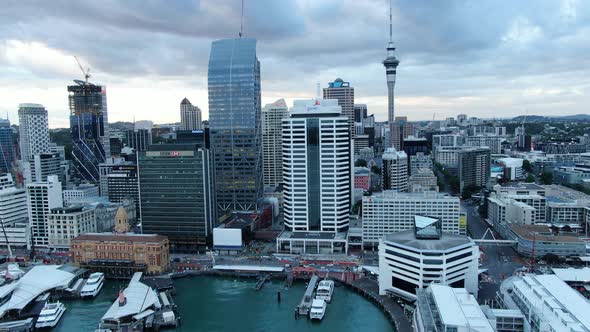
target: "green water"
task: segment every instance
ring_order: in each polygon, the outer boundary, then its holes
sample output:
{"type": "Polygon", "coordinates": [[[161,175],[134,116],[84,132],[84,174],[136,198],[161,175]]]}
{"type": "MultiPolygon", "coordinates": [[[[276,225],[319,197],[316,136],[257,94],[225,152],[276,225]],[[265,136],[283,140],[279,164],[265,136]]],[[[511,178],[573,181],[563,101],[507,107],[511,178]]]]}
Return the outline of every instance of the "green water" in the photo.
{"type": "MultiPolygon", "coordinates": [[[[175,281],[177,292],[175,300],[179,308],[182,324],[176,331],[189,332],[212,331],[279,331],[283,332],[296,331],[336,331],[340,332],[353,331],[357,332],[372,331],[392,331],[393,327],[379,309],[362,297],[343,287],[336,287],[332,301],[328,306],[324,319],[320,322],[307,320],[306,318],[294,319],[294,310],[305,290],[304,283],[297,283],[287,290],[282,289],[282,282],[267,282],[260,291],[253,290],[255,280],[205,277],[179,279],[175,281]],[[277,290],[281,290],[282,300],[278,304],[277,297],[277,290]]],[[[94,331],[101,317],[112,303],[120,287],[126,284],[108,282],[96,299],[89,301],[73,301],[65,302],[67,309],[65,316],[54,331],[94,331]]]]}

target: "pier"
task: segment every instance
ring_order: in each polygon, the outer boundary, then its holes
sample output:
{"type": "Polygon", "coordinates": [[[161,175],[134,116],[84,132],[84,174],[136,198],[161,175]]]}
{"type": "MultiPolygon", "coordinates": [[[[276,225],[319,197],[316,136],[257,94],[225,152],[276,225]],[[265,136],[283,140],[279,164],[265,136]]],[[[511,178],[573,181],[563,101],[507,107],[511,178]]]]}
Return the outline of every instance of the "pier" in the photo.
{"type": "Polygon", "coordinates": [[[257,291],[259,291],[263,286],[266,281],[270,279],[270,276],[268,275],[264,275],[259,277],[257,282],[254,288],[257,291]]]}
{"type": "Polygon", "coordinates": [[[319,279],[315,274],[314,276],[312,276],[307,286],[307,288],[305,292],[301,301],[296,310],[296,314],[299,315],[308,315],[313,299],[313,295],[314,291],[319,279]]]}

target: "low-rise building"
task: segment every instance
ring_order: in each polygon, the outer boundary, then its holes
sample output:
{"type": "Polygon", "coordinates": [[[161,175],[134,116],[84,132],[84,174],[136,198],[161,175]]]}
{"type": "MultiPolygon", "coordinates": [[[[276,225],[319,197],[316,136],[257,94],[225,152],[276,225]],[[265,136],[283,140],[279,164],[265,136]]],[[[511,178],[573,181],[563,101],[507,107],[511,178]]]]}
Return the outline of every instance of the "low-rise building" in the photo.
{"type": "Polygon", "coordinates": [[[82,206],[72,206],[68,207],[53,208],[48,215],[48,234],[49,248],[60,250],[68,250],[70,247],[70,241],[74,238],[81,234],[93,232],[97,231],[95,213],[95,209],[91,208],[85,208],[82,206]]]}
{"type": "Polygon", "coordinates": [[[504,167],[504,177],[509,180],[512,181],[520,180],[524,178],[523,165],[523,159],[517,158],[500,158],[495,161],[504,167]]]}
{"type": "Polygon", "coordinates": [[[447,234],[441,232],[440,220],[426,217],[416,216],[414,230],[405,231],[386,235],[380,239],[379,248],[379,295],[391,294],[410,300],[416,300],[416,289],[426,288],[429,284],[436,283],[465,289],[476,297],[478,290],[478,273],[479,247],[468,237],[463,235],[447,234]]]}
{"type": "Polygon", "coordinates": [[[420,168],[415,170],[409,178],[408,181],[409,192],[432,191],[438,191],[437,178],[431,169],[420,168]]]}
{"type": "Polygon", "coordinates": [[[75,204],[78,200],[86,198],[95,197],[99,198],[99,187],[95,185],[91,184],[81,184],[71,189],[63,190],[63,202],[65,206],[72,204],[75,204]]]}
{"type": "Polygon", "coordinates": [[[410,174],[414,174],[418,169],[433,169],[433,163],[432,158],[430,155],[426,155],[422,152],[419,152],[414,155],[410,157],[410,174]]]}
{"type": "Polygon", "coordinates": [[[362,189],[365,191],[369,191],[371,187],[371,173],[369,169],[365,167],[355,167],[354,172],[354,188],[357,189],[362,189]]]}
{"type": "Polygon", "coordinates": [[[554,235],[549,227],[545,225],[528,225],[506,224],[507,232],[502,235],[509,239],[517,241],[517,250],[519,254],[530,257],[534,253],[534,258],[541,258],[548,254],[553,254],[562,257],[577,257],[586,255],[586,245],[584,241],[576,236],[554,235]]]}
{"type": "Polygon", "coordinates": [[[503,281],[500,287],[500,296],[507,308],[520,310],[524,315],[524,331],[590,331],[590,302],[555,275],[539,275],[528,274],[521,276],[514,276],[503,281]]]}
{"type": "Polygon", "coordinates": [[[94,271],[102,272],[112,278],[130,278],[134,272],[144,272],[148,274],[160,274],[166,272],[169,267],[169,242],[166,236],[151,234],[138,234],[128,233],[124,234],[110,233],[86,233],[78,236],[71,241],[72,262],[76,265],[94,271]]]}

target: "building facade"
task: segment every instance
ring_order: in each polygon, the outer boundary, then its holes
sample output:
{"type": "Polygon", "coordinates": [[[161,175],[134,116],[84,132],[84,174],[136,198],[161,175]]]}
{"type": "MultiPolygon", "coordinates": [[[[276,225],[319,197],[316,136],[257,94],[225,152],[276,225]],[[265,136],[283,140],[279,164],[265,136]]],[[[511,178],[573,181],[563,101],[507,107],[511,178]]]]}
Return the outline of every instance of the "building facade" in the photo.
{"type": "Polygon", "coordinates": [[[53,208],[47,217],[48,219],[48,234],[49,248],[59,250],[69,250],[71,240],[79,235],[92,232],[96,232],[96,222],[94,209],[90,209],[79,206],[71,206],[73,207],[61,208],[53,208]]]}
{"type": "Polygon", "coordinates": [[[94,197],[99,198],[99,189],[97,185],[90,184],[84,183],[86,184],[81,184],[77,186],[70,189],[63,190],[63,199],[64,207],[74,203],[79,200],[86,199],[94,197]]]}
{"type": "Polygon", "coordinates": [[[341,108],[335,99],[314,99],[312,100],[296,100],[290,114],[290,118],[283,120],[283,195],[284,221],[286,229],[294,231],[312,231],[335,232],[346,230],[348,226],[352,186],[352,150],[347,117],[341,115],[341,108]]]}
{"type": "Polygon", "coordinates": [[[65,188],[66,182],[66,177],[65,170],[63,166],[63,157],[58,153],[42,153],[33,155],[28,164],[26,173],[31,173],[24,176],[27,178],[27,182],[40,182],[47,181],[48,176],[53,175],[57,175],[59,180],[62,184],[62,188],[65,188]]]}
{"type": "Polygon", "coordinates": [[[150,146],[149,150],[140,154],[138,167],[139,173],[139,187],[142,223],[143,232],[147,234],[158,234],[167,236],[176,251],[193,251],[206,245],[215,217],[213,206],[212,179],[209,150],[196,144],[159,144],[150,146]]]}
{"type": "Polygon", "coordinates": [[[255,210],[257,200],[263,196],[261,116],[260,65],[256,54],[256,40],[249,38],[214,40],[211,49],[208,70],[209,124],[211,135],[211,143],[214,154],[216,199],[218,211],[223,214],[233,210],[255,210]]]}
{"type": "Polygon", "coordinates": [[[180,130],[198,130],[202,129],[202,116],[200,108],[195,105],[192,105],[190,101],[185,97],[180,104],[180,113],[181,121],[180,130]]]}
{"type": "Polygon", "coordinates": [[[119,203],[127,199],[130,199],[134,201],[136,208],[136,216],[139,221],[141,220],[140,202],[139,195],[139,182],[137,169],[137,165],[133,164],[127,164],[125,165],[116,165],[112,167],[111,172],[107,176],[108,198],[110,202],[119,203]]]}
{"type": "Polygon", "coordinates": [[[150,129],[136,129],[132,130],[127,130],[126,133],[127,138],[128,146],[132,148],[137,152],[146,151],[147,147],[152,144],[152,135],[150,129]]]}
{"type": "Polygon", "coordinates": [[[18,116],[19,114],[19,140],[21,160],[24,162],[29,162],[33,155],[48,152],[49,146],[48,114],[46,109],[40,104],[25,103],[19,105],[18,116]]]}
{"type": "Polygon", "coordinates": [[[263,167],[264,187],[276,188],[282,181],[282,176],[283,172],[282,165],[282,120],[288,117],[288,108],[284,99],[279,99],[273,103],[265,105],[262,111],[262,136],[263,158],[263,167]]]}
{"type": "Polygon", "coordinates": [[[37,247],[49,247],[49,242],[48,215],[51,213],[51,209],[56,208],[63,207],[62,188],[57,176],[51,174],[45,182],[36,182],[27,184],[26,189],[29,221],[33,243],[37,247]]]}
{"type": "Polygon", "coordinates": [[[14,139],[13,132],[8,119],[0,119],[0,173],[8,173],[13,171],[15,165],[16,157],[16,143],[14,139]]]}
{"type": "Polygon", "coordinates": [[[383,178],[382,182],[383,190],[396,190],[402,192],[408,191],[408,159],[407,154],[403,151],[398,151],[394,148],[387,148],[382,158],[383,164],[382,174],[383,178]]]}
{"type": "Polygon", "coordinates": [[[332,82],[329,83],[327,88],[323,88],[323,99],[334,99],[338,101],[338,105],[341,107],[342,111],[341,115],[347,117],[350,128],[351,137],[355,138],[355,131],[354,96],[354,87],[351,86],[349,82],[344,82],[341,78],[337,78],[332,82]]]}
{"type": "Polygon", "coordinates": [[[480,188],[485,187],[489,180],[491,172],[490,149],[486,147],[480,147],[476,148],[463,148],[459,153],[458,158],[459,174],[460,190],[471,187],[472,188],[480,188]]]}
{"type": "Polygon", "coordinates": [[[99,164],[105,162],[105,160],[111,156],[110,147],[110,141],[106,95],[106,88],[86,82],[76,81],[76,85],[68,86],[70,115],[70,126],[72,138],[72,161],[74,177],[80,181],[85,181],[91,183],[99,183],[99,164]]]}

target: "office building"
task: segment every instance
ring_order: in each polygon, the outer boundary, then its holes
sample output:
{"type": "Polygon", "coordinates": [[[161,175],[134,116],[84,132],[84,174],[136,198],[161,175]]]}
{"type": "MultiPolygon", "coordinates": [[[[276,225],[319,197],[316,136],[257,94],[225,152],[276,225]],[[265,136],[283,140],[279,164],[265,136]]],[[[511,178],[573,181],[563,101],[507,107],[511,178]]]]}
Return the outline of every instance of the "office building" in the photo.
{"type": "Polygon", "coordinates": [[[446,168],[456,171],[458,168],[458,157],[461,150],[464,148],[460,146],[448,146],[446,147],[440,147],[435,150],[434,155],[434,161],[439,164],[446,168]]]}
{"type": "Polygon", "coordinates": [[[154,274],[161,274],[168,271],[170,258],[170,243],[166,236],[152,234],[114,233],[90,233],[77,236],[71,242],[72,264],[94,271],[103,272],[107,277],[116,278],[130,278],[134,272],[143,272],[149,275],[154,274]]]}
{"type": "Polygon", "coordinates": [[[152,144],[152,137],[151,130],[147,129],[136,129],[132,130],[127,130],[126,133],[127,138],[128,146],[134,149],[136,153],[142,151],[146,151],[147,147],[152,144]]]}
{"type": "Polygon", "coordinates": [[[110,140],[107,105],[106,98],[106,88],[104,87],[81,81],[74,81],[77,84],[68,86],[70,114],[70,125],[72,140],[72,163],[75,180],[93,183],[98,183],[100,175],[99,172],[99,164],[105,162],[105,160],[111,156],[110,147],[110,140]]]}
{"type": "Polygon", "coordinates": [[[510,181],[515,181],[524,179],[524,173],[522,168],[524,160],[519,158],[500,158],[495,161],[504,168],[504,178],[510,181]]]}
{"type": "Polygon", "coordinates": [[[367,118],[368,117],[367,110],[367,105],[365,104],[355,104],[353,105],[354,113],[354,122],[357,123],[363,123],[363,120],[367,118]]]}
{"type": "Polygon", "coordinates": [[[387,148],[382,158],[383,162],[382,174],[383,178],[382,185],[384,190],[388,190],[407,191],[408,187],[408,161],[407,154],[403,151],[398,151],[394,148],[387,148]]]}
{"type": "Polygon", "coordinates": [[[48,238],[48,216],[53,208],[63,207],[62,187],[56,175],[50,175],[47,179],[47,181],[30,183],[26,185],[29,222],[34,246],[39,247],[48,247],[49,243],[48,238]]]}
{"type": "Polygon", "coordinates": [[[209,151],[204,145],[192,144],[159,144],[150,146],[149,150],[139,154],[138,170],[142,224],[143,232],[147,234],[158,234],[167,236],[176,251],[182,251],[193,252],[200,247],[205,248],[207,238],[211,233],[213,223],[216,219],[213,210],[212,178],[209,151]]]}
{"type": "Polygon", "coordinates": [[[479,248],[468,236],[442,233],[439,219],[420,216],[415,216],[415,224],[414,229],[397,233],[384,235],[379,241],[379,295],[391,294],[410,300],[416,300],[416,290],[425,288],[434,283],[465,289],[476,297],[478,293],[478,278],[479,248]]]}
{"type": "Polygon", "coordinates": [[[352,150],[348,127],[348,119],[341,114],[341,109],[335,99],[313,99],[311,100],[296,100],[290,114],[290,118],[283,120],[283,177],[284,219],[285,227],[291,231],[308,231],[339,232],[347,229],[351,199],[352,183],[352,150]]]}
{"type": "Polygon", "coordinates": [[[209,122],[211,137],[211,146],[214,154],[216,199],[218,211],[224,213],[234,210],[241,211],[255,209],[257,200],[263,195],[262,156],[260,75],[260,64],[256,55],[256,40],[249,38],[214,40],[211,49],[208,70],[209,122]]]}
{"type": "Polygon", "coordinates": [[[323,99],[334,99],[338,101],[338,105],[341,107],[342,111],[341,115],[348,118],[348,122],[350,129],[350,137],[355,138],[354,99],[354,87],[351,86],[349,82],[344,82],[341,78],[337,78],[334,82],[330,82],[327,88],[323,88],[323,99]]]}
{"type": "Polygon", "coordinates": [[[381,238],[386,235],[411,229],[414,225],[414,216],[427,216],[441,220],[443,232],[451,234],[465,234],[466,226],[460,221],[460,198],[436,192],[403,193],[392,191],[386,191],[370,196],[363,196],[362,209],[363,246],[367,248],[375,247],[381,238]]]}
{"type": "Polygon", "coordinates": [[[362,149],[369,148],[369,136],[367,135],[357,135],[354,140],[354,155],[358,155],[362,149]]]}
{"type": "Polygon", "coordinates": [[[8,173],[13,171],[15,165],[16,157],[16,145],[13,134],[13,131],[10,125],[10,121],[7,119],[0,119],[0,173],[8,173]]]}
{"type": "Polygon", "coordinates": [[[28,217],[27,197],[26,194],[25,189],[16,188],[11,174],[0,175],[0,221],[5,225],[10,225],[16,222],[26,221],[28,217]]]}
{"type": "Polygon", "coordinates": [[[82,206],[73,206],[64,208],[63,207],[53,208],[47,217],[48,221],[48,234],[49,248],[56,250],[69,250],[71,240],[79,235],[92,232],[96,232],[96,222],[94,209],[85,208],[82,206]]]}
{"type": "Polygon", "coordinates": [[[99,170],[100,178],[99,183],[101,196],[108,197],[108,176],[112,171],[115,167],[122,166],[126,166],[135,165],[135,163],[130,161],[126,161],[123,157],[110,157],[103,163],[99,164],[99,170]]]}
{"type": "Polygon", "coordinates": [[[465,147],[458,153],[458,158],[460,190],[462,191],[466,188],[480,188],[485,187],[489,180],[491,171],[490,156],[490,149],[486,147],[465,147]]]}
{"type": "MultiPolygon", "coordinates": [[[[386,75],[388,92],[388,115],[389,133],[390,137],[389,141],[392,145],[395,140],[394,138],[395,132],[394,128],[395,126],[394,97],[394,92],[396,77],[396,71],[399,64],[399,60],[394,56],[395,48],[393,44],[392,27],[392,18],[391,5],[389,18],[390,22],[389,31],[389,42],[387,46],[387,55],[386,59],[382,62],[385,67],[386,71],[386,75]]],[[[386,147],[394,147],[390,145],[386,147]]]]}
{"type": "Polygon", "coordinates": [[[419,152],[415,155],[410,157],[410,174],[414,174],[418,169],[433,169],[433,163],[432,158],[430,155],[426,155],[423,153],[419,152]]]}
{"type": "Polygon", "coordinates": [[[415,137],[411,135],[405,137],[403,141],[403,149],[408,155],[412,159],[415,155],[419,153],[424,154],[428,154],[430,151],[429,144],[427,139],[423,137],[415,137]]]}
{"type": "Polygon", "coordinates": [[[279,99],[273,103],[267,104],[262,110],[262,136],[263,158],[263,166],[264,186],[275,189],[282,181],[282,175],[283,171],[282,166],[282,120],[288,117],[288,108],[284,99],[279,99]]]}
{"type": "Polygon", "coordinates": [[[437,178],[433,173],[432,169],[418,168],[408,179],[408,192],[433,191],[438,191],[437,178]]]}
{"type": "Polygon", "coordinates": [[[547,194],[547,190],[542,186],[531,183],[522,183],[518,182],[516,183],[508,183],[501,185],[495,185],[493,188],[497,196],[521,202],[534,208],[534,223],[541,223],[546,221],[546,214],[547,198],[545,197],[547,194]]]}
{"type": "Polygon", "coordinates": [[[126,164],[124,165],[114,165],[111,169],[111,173],[107,174],[108,199],[110,202],[119,203],[127,199],[131,199],[135,203],[136,211],[136,217],[141,220],[139,193],[139,182],[137,174],[137,165],[133,164],[126,164]]]}
{"type": "Polygon", "coordinates": [[[500,235],[507,239],[517,241],[516,249],[519,255],[526,257],[534,256],[537,259],[542,259],[548,254],[559,256],[559,258],[564,259],[571,257],[578,257],[586,255],[586,243],[580,238],[576,236],[566,235],[555,235],[549,227],[545,225],[534,225],[512,224],[503,225],[507,230],[500,235]]]}
{"type": "Polygon", "coordinates": [[[502,151],[502,142],[505,141],[505,137],[497,136],[492,136],[487,135],[483,136],[467,136],[463,138],[465,146],[480,147],[488,147],[492,154],[500,154],[502,151]]]}
{"type": "Polygon", "coordinates": [[[553,169],[553,182],[557,184],[582,184],[590,180],[590,163],[585,163],[583,164],[577,164],[574,166],[563,166],[553,169]]]}
{"type": "Polygon", "coordinates": [[[62,183],[62,188],[65,188],[66,182],[66,177],[65,170],[63,166],[63,157],[58,153],[49,153],[44,153],[33,155],[26,167],[27,167],[26,173],[31,173],[24,176],[28,182],[40,182],[47,181],[48,176],[53,175],[58,176],[58,180],[62,183]]]}
{"type": "Polygon", "coordinates": [[[195,105],[192,105],[190,101],[185,97],[180,104],[180,115],[181,119],[180,130],[192,131],[193,130],[202,130],[202,117],[200,108],[195,105]]]}
{"type": "Polygon", "coordinates": [[[80,200],[85,200],[93,197],[98,199],[99,195],[99,187],[93,184],[83,183],[69,189],[63,190],[63,199],[64,207],[75,203],[80,200]]]}
{"type": "Polygon", "coordinates": [[[524,331],[590,331],[590,302],[556,275],[541,275],[527,274],[518,276],[513,276],[503,281],[500,287],[499,295],[507,308],[521,311],[524,315],[524,331]]]}
{"type": "Polygon", "coordinates": [[[41,104],[24,103],[19,105],[18,116],[19,114],[19,139],[21,160],[26,163],[30,161],[33,155],[48,152],[49,148],[48,112],[41,104]]]}
{"type": "MultiPolygon", "coordinates": [[[[446,331],[467,331],[488,332],[505,331],[496,329],[496,326],[492,324],[493,319],[489,319],[475,297],[463,288],[453,288],[448,286],[435,283],[431,283],[427,288],[416,290],[416,308],[413,317],[414,332],[446,331]]],[[[523,318],[522,314],[517,314],[520,319],[521,324],[523,322],[523,318]]],[[[520,331],[514,328],[508,331],[520,331]]]]}

